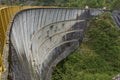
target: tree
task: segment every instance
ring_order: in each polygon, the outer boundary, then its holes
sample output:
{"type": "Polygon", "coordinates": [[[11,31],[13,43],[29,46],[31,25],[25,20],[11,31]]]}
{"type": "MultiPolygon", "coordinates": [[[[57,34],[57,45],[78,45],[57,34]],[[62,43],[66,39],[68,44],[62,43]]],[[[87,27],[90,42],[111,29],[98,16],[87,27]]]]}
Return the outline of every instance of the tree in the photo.
{"type": "Polygon", "coordinates": [[[120,0],[115,0],[111,6],[112,9],[120,9],[120,0]]]}

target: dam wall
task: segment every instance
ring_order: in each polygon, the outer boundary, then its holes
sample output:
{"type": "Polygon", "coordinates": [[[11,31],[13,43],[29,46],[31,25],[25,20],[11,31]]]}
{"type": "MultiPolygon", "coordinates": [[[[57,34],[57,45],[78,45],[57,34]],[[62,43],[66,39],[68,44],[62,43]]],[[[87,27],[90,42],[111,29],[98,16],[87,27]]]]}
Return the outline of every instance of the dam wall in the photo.
{"type": "Polygon", "coordinates": [[[56,66],[56,64],[67,56],[77,48],[82,41],[83,34],[87,24],[86,25],[86,21],[84,18],[88,16],[88,10],[75,9],[63,8],[45,8],[43,9],[27,9],[19,12],[14,18],[11,25],[10,30],[9,37],[10,42],[9,56],[9,69],[8,73],[11,75],[7,76],[10,78],[8,79],[19,80],[49,80],[50,78],[51,73],[53,65],[54,66],[56,66]]]}
{"type": "Polygon", "coordinates": [[[8,42],[6,42],[6,37],[9,37],[7,35],[9,26],[12,20],[12,19],[17,12],[24,9],[31,8],[39,8],[39,6],[1,6],[0,9],[0,80],[1,78],[2,72],[5,72],[6,70],[4,66],[4,65],[7,61],[6,56],[7,58],[6,51],[9,49],[5,48],[5,45],[8,45],[8,42]]]}
{"type": "Polygon", "coordinates": [[[118,27],[119,30],[120,28],[120,10],[114,10],[112,13],[112,17],[114,21],[118,27]]]}
{"type": "MultiPolygon", "coordinates": [[[[5,15],[5,19],[0,18],[4,21],[3,23],[1,20],[1,24],[4,24],[4,25],[1,30],[5,31],[3,48],[1,52],[3,54],[4,52],[3,61],[4,59],[4,64],[6,68],[6,72],[3,74],[2,79],[3,80],[49,80],[53,69],[59,62],[65,58],[71,53],[81,44],[84,34],[87,24],[87,20],[94,16],[98,15],[104,12],[103,10],[91,10],[87,9],[71,8],[44,8],[40,7],[42,8],[33,8],[27,9],[21,8],[23,9],[14,16],[13,20],[9,20],[12,18],[9,18],[7,23],[7,18],[5,15]],[[6,26],[6,27],[5,29],[4,26],[6,26]],[[6,25],[5,25],[5,21],[6,23],[6,25]],[[10,24],[8,23],[11,22],[10,24]]],[[[20,9],[18,8],[16,12],[20,9]]]]}

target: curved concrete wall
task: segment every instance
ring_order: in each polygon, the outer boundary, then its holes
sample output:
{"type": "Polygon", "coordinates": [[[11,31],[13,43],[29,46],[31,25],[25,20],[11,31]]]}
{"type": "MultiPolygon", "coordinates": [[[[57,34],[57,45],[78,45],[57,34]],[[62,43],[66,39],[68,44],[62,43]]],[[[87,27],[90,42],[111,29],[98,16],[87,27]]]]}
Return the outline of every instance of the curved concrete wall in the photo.
{"type": "Polygon", "coordinates": [[[12,6],[6,7],[8,6],[4,6],[0,7],[0,80],[1,80],[1,76],[2,72],[5,72],[6,71],[4,65],[2,65],[6,62],[2,62],[7,59],[4,57],[7,57],[6,54],[3,53],[7,53],[5,52],[9,49],[5,49],[5,45],[8,45],[6,41],[6,37],[8,29],[8,27],[10,23],[10,22],[12,19],[12,18],[15,14],[16,13],[21,10],[23,9],[30,8],[34,8],[38,6],[12,6]]]}
{"type": "Polygon", "coordinates": [[[8,27],[14,15],[19,11],[23,9],[30,8],[37,8],[40,6],[3,6],[1,7],[0,8],[0,80],[1,80],[1,76],[2,72],[6,71],[5,70],[5,68],[3,64],[4,63],[6,62],[3,62],[3,59],[6,60],[5,56],[6,58],[6,54],[3,53],[6,53],[7,50],[5,49],[5,45],[8,45],[6,41],[6,36],[8,31],[8,27]]]}
{"type": "Polygon", "coordinates": [[[82,40],[82,39],[86,25],[86,20],[84,20],[87,16],[88,18],[88,11],[86,10],[77,9],[59,8],[46,8],[42,9],[30,9],[24,10],[20,12],[14,17],[11,27],[9,35],[10,39],[9,61],[9,74],[8,78],[14,80],[46,80],[50,79],[51,71],[52,71],[52,67],[56,65],[56,64],[67,56],[78,47],[82,40]]]}
{"type": "MultiPolygon", "coordinates": [[[[6,68],[7,68],[6,72],[2,75],[2,80],[11,80],[9,79],[16,80],[45,80],[50,79],[52,68],[60,61],[65,58],[78,47],[82,40],[84,32],[86,25],[86,20],[90,18],[91,16],[95,16],[105,11],[99,10],[88,10],[72,8],[43,8],[43,7],[35,9],[28,9],[18,12],[11,22],[10,31],[7,26],[9,23],[11,18],[15,12],[21,9],[28,8],[32,7],[30,6],[25,6],[21,8],[17,7],[10,7],[9,10],[11,11],[9,15],[7,8],[6,10],[6,7],[0,14],[4,14],[4,16],[0,16],[0,23],[3,27],[0,27],[1,32],[0,33],[4,33],[5,38],[1,38],[1,40],[4,40],[4,44],[2,41],[2,49],[4,46],[4,51],[3,48],[0,52],[4,54],[3,59],[4,57],[4,63],[6,68]]],[[[4,67],[0,68],[0,75],[1,73],[3,68],[4,67]]],[[[0,57],[0,64],[2,64],[2,61],[0,57]]],[[[35,7],[37,6],[32,6],[35,7]]]]}

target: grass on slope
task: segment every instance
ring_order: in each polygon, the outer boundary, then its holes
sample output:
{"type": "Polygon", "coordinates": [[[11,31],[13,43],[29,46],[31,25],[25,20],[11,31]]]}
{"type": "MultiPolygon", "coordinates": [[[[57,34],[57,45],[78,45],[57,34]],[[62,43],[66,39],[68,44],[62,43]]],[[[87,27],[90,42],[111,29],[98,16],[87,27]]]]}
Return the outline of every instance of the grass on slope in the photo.
{"type": "Polygon", "coordinates": [[[87,29],[83,42],[79,48],[68,57],[60,63],[58,64],[53,73],[52,78],[51,80],[112,80],[113,77],[119,73],[120,73],[120,33],[119,31],[113,22],[111,18],[110,13],[105,13],[103,14],[98,16],[89,21],[87,29]]]}

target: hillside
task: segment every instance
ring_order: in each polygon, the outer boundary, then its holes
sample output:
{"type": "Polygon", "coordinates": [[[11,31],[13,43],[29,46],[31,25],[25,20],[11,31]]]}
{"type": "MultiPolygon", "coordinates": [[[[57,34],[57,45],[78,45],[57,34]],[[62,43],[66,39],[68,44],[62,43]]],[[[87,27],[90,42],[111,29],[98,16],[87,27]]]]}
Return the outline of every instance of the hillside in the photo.
{"type": "Polygon", "coordinates": [[[13,1],[8,0],[4,0],[0,2],[3,4],[12,5],[30,5],[45,6],[52,6],[67,7],[74,7],[85,8],[86,4],[87,5],[91,8],[100,8],[107,7],[107,9],[120,9],[120,0],[16,0],[18,1],[13,0],[13,1]]]}
{"type": "Polygon", "coordinates": [[[87,5],[91,8],[100,8],[107,7],[109,9],[120,9],[120,0],[37,0],[36,3],[36,5],[49,6],[55,6],[70,7],[76,7],[83,8],[87,5]]]}
{"type": "Polygon", "coordinates": [[[105,13],[103,14],[98,16],[94,18],[89,21],[88,26],[86,30],[85,36],[83,40],[83,42],[79,48],[68,57],[60,63],[58,64],[53,73],[52,79],[50,80],[110,80],[116,75],[119,73],[120,73],[120,37],[120,33],[116,26],[111,18],[111,14],[109,13],[105,13]]]}

